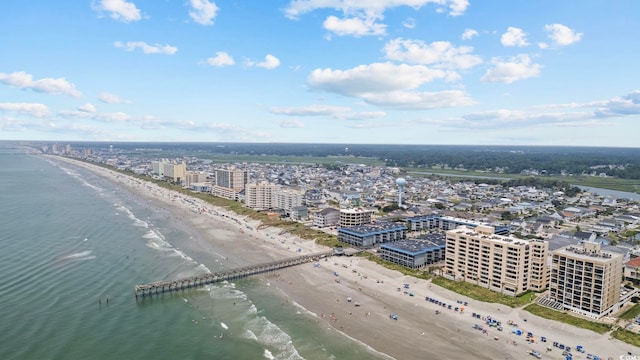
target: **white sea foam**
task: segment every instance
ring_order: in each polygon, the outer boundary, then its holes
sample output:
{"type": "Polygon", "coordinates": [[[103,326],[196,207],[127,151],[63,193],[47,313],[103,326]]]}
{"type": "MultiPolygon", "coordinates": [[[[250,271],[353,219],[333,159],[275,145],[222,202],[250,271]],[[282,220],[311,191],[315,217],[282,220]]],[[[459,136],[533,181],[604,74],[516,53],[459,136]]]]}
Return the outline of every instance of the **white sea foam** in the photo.
{"type": "MultiPolygon", "coordinates": [[[[318,316],[317,314],[311,311],[294,301],[292,301],[292,304],[303,312],[307,314],[317,318],[318,316]]],[[[295,313],[300,314],[300,310],[295,313]]]]}
{"type": "Polygon", "coordinates": [[[92,251],[90,250],[86,250],[88,251],[77,252],[79,253],[74,253],[64,257],[64,259],[70,259],[83,258],[88,256],[91,255],[92,251]]]}
{"type": "Polygon", "coordinates": [[[253,304],[252,303],[248,310],[249,315],[250,314],[254,314],[254,315],[258,313],[257,311],[257,307],[253,304]]]}
{"type": "Polygon", "coordinates": [[[97,186],[93,185],[88,182],[78,173],[68,168],[66,168],[62,166],[59,167],[63,170],[63,171],[69,175],[82,183],[82,185],[89,187],[95,190],[99,193],[101,193],[104,189],[101,188],[97,186]]]}
{"type": "Polygon", "coordinates": [[[210,269],[203,264],[199,264],[198,267],[200,269],[206,272],[207,273],[211,273],[210,269]]]}
{"type": "Polygon", "coordinates": [[[167,242],[162,234],[158,231],[151,229],[144,235],[141,237],[147,240],[147,246],[156,250],[165,251],[170,251],[174,250],[172,246],[167,242]]]}
{"type": "Polygon", "coordinates": [[[122,205],[115,204],[117,205],[116,209],[118,210],[126,213],[128,218],[132,220],[134,226],[142,227],[146,228],[150,227],[148,223],[138,218],[132,213],[130,209],[122,205]]]}
{"type": "Polygon", "coordinates": [[[276,325],[263,316],[258,316],[249,321],[248,324],[249,329],[257,338],[257,342],[274,350],[279,350],[274,356],[275,358],[303,360],[294,346],[290,336],[276,325]]]}
{"type": "Polygon", "coordinates": [[[244,338],[252,340],[257,340],[257,338],[255,334],[250,330],[246,330],[244,334],[244,338]]]}
{"type": "Polygon", "coordinates": [[[274,360],[276,359],[271,352],[267,349],[265,349],[263,353],[263,356],[267,359],[274,360]]]}
{"type": "Polygon", "coordinates": [[[61,260],[82,261],[95,259],[96,257],[97,256],[93,255],[91,250],[86,250],[88,251],[83,251],[75,253],[62,257],[61,260]]]}

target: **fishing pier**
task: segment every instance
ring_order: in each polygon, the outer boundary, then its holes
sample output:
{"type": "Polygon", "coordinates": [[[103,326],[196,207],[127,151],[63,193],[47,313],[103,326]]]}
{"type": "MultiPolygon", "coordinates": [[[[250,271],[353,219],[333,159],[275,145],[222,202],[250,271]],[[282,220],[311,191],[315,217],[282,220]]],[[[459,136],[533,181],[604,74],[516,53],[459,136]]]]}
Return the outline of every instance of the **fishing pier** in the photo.
{"type": "Polygon", "coordinates": [[[267,273],[294,266],[322,259],[334,255],[334,250],[305,255],[264,263],[237,268],[208,274],[197,275],[181,279],[165,281],[160,281],[148,284],[135,285],[135,294],[136,300],[140,297],[144,298],[162,294],[162,293],[195,288],[210,284],[247,277],[260,274],[267,273]]]}

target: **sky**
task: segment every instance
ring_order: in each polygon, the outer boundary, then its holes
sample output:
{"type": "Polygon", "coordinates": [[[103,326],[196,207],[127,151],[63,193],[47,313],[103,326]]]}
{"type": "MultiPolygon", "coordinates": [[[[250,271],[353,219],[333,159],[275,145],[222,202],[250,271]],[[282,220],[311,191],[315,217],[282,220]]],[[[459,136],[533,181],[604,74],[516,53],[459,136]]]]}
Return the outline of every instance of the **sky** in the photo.
{"type": "Polygon", "coordinates": [[[175,142],[255,142],[385,144],[536,145],[638,147],[640,130],[640,49],[638,45],[640,1],[474,0],[78,0],[68,1],[28,0],[0,2],[0,140],[175,142]]]}

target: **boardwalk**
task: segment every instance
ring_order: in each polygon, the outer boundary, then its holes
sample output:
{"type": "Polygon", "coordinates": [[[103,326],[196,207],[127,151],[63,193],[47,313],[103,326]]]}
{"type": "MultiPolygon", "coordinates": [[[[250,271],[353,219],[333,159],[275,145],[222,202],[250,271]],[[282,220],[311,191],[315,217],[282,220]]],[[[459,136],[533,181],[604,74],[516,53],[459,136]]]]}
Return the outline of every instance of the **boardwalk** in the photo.
{"type": "Polygon", "coordinates": [[[334,254],[333,250],[329,251],[299,256],[271,262],[247,266],[214,273],[198,275],[186,278],[174,280],[157,282],[135,286],[135,296],[137,300],[140,297],[144,298],[148,296],[158,295],[165,292],[178,291],[202,286],[227,280],[237,279],[259,274],[266,273],[293,266],[319,260],[330,256],[334,254]]]}

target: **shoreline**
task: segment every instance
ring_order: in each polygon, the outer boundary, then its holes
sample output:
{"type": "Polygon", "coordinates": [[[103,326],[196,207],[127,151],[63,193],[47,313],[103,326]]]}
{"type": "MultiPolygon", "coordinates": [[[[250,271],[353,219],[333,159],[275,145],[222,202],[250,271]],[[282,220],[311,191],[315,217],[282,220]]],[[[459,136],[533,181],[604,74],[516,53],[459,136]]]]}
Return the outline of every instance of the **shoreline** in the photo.
{"type": "MultiPolygon", "coordinates": [[[[639,353],[640,349],[617,340],[609,340],[607,334],[599,334],[565,324],[541,318],[520,309],[513,309],[499,304],[483,303],[430,284],[430,281],[408,277],[362,258],[333,257],[315,267],[310,263],[278,271],[276,277],[258,277],[273,291],[306,311],[310,317],[315,317],[318,326],[329,326],[374,352],[390,358],[405,359],[440,357],[453,358],[492,359],[498,358],[515,359],[526,358],[529,348],[540,352],[544,358],[560,358],[562,351],[556,348],[547,353],[546,348],[556,341],[572,347],[583,345],[588,353],[604,357],[618,358],[628,352],[639,353]],[[473,324],[481,324],[487,328],[484,322],[471,316],[473,311],[502,321],[504,329],[502,333],[491,327],[486,334],[473,328],[473,324]],[[525,338],[511,333],[512,327],[505,324],[511,319],[520,325],[519,329],[532,332],[535,338],[546,335],[548,342],[527,343],[525,338]],[[425,300],[425,296],[439,299],[449,304],[460,306],[457,301],[468,302],[464,313],[439,307],[425,300]],[[412,297],[403,290],[406,282],[409,286],[412,297]],[[398,320],[389,319],[389,314],[398,314],[398,320]],[[442,312],[438,315],[434,314],[436,309],[442,312]]],[[[66,158],[52,157],[87,169],[127,189],[156,207],[168,212],[199,235],[197,240],[204,249],[210,249],[217,256],[226,257],[225,266],[233,267],[325,250],[329,248],[283,233],[281,229],[269,227],[258,230],[259,222],[208,204],[202,201],[108,169],[66,158]],[[217,240],[212,242],[214,232],[217,240]]],[[[574,359],[586,358],[586,354],[574,353],[574,359]]]]}

